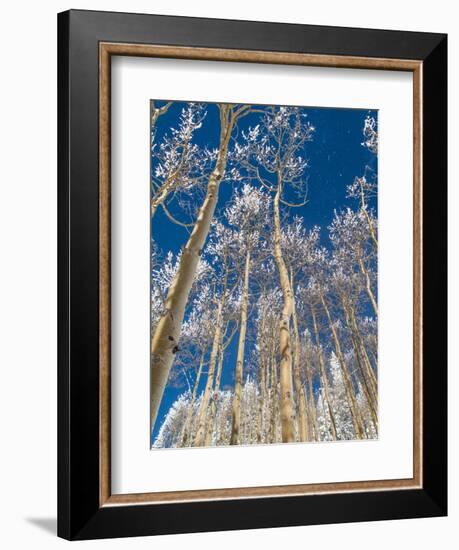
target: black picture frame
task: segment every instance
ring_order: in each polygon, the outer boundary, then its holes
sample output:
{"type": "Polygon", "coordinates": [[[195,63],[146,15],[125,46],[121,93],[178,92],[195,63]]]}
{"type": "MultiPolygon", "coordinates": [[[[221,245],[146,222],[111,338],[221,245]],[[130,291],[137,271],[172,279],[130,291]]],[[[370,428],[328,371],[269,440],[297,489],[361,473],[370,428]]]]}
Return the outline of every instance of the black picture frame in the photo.
{"type": "Polygon", "coordinates": [[[447,36],[440,34],[345,28],[72,10],[58,14],[58,536],[71,540],[303,525],[442,516],[447,514],[447,329],[446,261],[447,252],[447,36]],[[415,60],[422,61],[422,155],[423,177],[422,219],[422,299],[423,305],[422,384],[422,489],[382,490],[329,494],[111,506],[100,505],[99,267],[99,42],[171,45],[177,46],[284,52],[372,58],[415,60]]]}

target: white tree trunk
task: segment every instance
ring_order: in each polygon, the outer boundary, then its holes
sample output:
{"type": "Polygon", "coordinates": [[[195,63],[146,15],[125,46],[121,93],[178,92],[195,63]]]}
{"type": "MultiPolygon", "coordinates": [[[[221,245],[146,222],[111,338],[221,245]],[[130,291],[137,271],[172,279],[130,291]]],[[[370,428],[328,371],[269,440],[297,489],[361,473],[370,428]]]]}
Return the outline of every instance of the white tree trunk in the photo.
{"type": "Polygon", "coordinates": [[[205,446],[212,446],[212,436],[214,431],[215,425],[215,421],[217,413],[217,406],[218,396],[220,388],[220,383],[223,363],[224,353],[223,345],[222,340],[220,340],[218,364],[214,387],[212,394],[210,406],[210,410],[205,440],[205,446]]]}
{"type": "Polygon", "coordinates": [[[237,355],[235,375],[235,384],[232,408],[232,422],[231,445],[235,445],[239,444],[239,436],[241,416],[241,400],[245,346],[247,323],[248,297],[250,266],[250,251],[248,248],[246,255],[244,274],[243,294],[241,307],[240,330],[237,355]]]}
{"type": "Polygon", "coordinates": [[[378,308],[376,300],[372,291],[370,278],[369,274],[361,257],[359,257],[358,262],[361,272],[365,279],[365,285],[367,294],[370,300],[376,317],[378,317],[378,308]]]}
{"type": "Polygon", "coordinates": [[[327,404],[329,414],[331,423],[331,427],[332,437],[335,441],[337,439],[337,435],[336,422],[329,389],[329,384],[326,370],[325,369],[324,361],[321,346],[319,333],[315,309],[315,308],[312,304],[311,310],[313,321],[314,330],[318,352],[319,359],[319,363],[322,385],[324,390],[325,400],[327,404]]]}
{"type": "Polygon", "coordinates": [[[195,383],[193,389],[189,406],[186,420],[183,429],[181,437],[181,446],[186,447],[190,440],[190,434],[195,402],[201,376],[203,365],[204,364],[205,350],[203,350],[201,354],[198,371],[196,377],[195,383]]]}
{"type": "Polygon", "coordinates": [[[290,323],[293,307],[293,298],[287,268],[283,256],[281,246],[281,227],[279,206],[282,189],[282,183],[278,181],[278,186],[274,201],[274,256],[279,274],[280,284],[283,295],[283,306],[279,326],[280,379],[280,388],[281,392],[280,409],[281,416],[282,438],[282,442],[295,442],[295,410],[293,393],[292,370],[292,357],[290,327],[290,323]]]}
{"type": "Polygon", "coordinates": [[[294,293],[294,283],[293,272],[291,275],[291,285],[293,297],[292,302],[292,314],[294,334],[294,370],[293,368],[295,385],[298,403],[298,422],[299,440],[302,442],[308,441],[312,439],[310,435],[307,414],[307,403],[304,389],[300,379],[300,340],[294,293]]]}
{"type": "Polygon", "coordinates": [[[198,425],[195,439],[194,446],[202,446],[205,444],[208,407],[214,379],[215,366],[221,339],[222,320],[224,300],[222,296],[218,306],[216,323],[210,359],[208,375],[205,389],[201,401],[198,419],[198,425]]]}
{"type": "Polygon", "coordinates": [[[363,423],[357,401],[355,395],[355,391],[346,366],[342,352],[339,338],[332,320],[328,305],[323,295],[321,295],[321,301],[326,313],[332,335],[333,336],[335,351],[339,364],[345,387],[346,395],[352,418],[354,430],[356,435],[359,439],[363,439],[365,432],[363,423]]]}

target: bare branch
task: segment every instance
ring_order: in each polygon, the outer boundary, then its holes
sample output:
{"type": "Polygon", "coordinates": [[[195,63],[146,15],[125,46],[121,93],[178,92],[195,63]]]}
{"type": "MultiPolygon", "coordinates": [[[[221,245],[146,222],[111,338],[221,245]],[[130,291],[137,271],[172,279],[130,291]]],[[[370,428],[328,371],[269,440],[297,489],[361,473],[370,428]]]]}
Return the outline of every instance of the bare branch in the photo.
{"type": "Polygon", "coordinates": [[[166,215],[173,223],[182,227],[188,228],[194,226],[194,223],[185,223],[178,220],[172,216],[172,215],[167,208],[164,203],[160,203],[163,210],[166,215]]]}

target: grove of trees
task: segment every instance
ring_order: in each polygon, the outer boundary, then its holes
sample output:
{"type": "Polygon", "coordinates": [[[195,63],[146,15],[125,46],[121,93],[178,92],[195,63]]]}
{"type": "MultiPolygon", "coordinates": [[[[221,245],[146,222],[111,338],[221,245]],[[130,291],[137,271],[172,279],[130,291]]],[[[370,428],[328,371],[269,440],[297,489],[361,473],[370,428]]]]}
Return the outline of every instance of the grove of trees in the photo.
{"type": "MultiPolygon", "coordinates": [[[[311,224],[307,214],[320,206],[320,194],[310,193],[316,183],[310,178],[309,154],[321,129],[311,121],[307,108],[249,105],[155,102],[151,102],[151,423],[153,448],[370,439],[378,437],[378,310],[377,283],[378,231],[376,210],[377,190],[376,170],[366,166],[344,185],[345,201],[322,215],[323,224],[311,224]]],[[[374,166],[377,158],[378,136],[376,115],[362,112],[357,148],[364,149],[374,166]]],[[[334,193],[333,186],[322,192],[334,193]]]]}

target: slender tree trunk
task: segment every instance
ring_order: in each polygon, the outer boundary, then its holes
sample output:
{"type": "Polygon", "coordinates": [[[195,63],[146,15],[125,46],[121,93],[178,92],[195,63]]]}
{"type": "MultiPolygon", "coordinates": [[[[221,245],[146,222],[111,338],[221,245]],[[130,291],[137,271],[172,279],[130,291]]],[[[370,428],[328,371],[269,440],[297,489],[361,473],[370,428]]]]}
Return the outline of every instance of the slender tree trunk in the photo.
{"type": "Polygon", "coordinates": [[[262,443],[263,439],[263,428],[264,424],[263,420],[264,412],[265,390],[265,380],[264,365],[264,361],[261,366],[261,374],[260,389],[260,393],[258,401],[258,422],[257,439],[257,443],[262,443]]]}
{"type": "Polygon", "coordinates": [[[369,228],[371,238],[376,249],[377,251],[378,247],[378,243],[374,229],[373,223],[370,217],[368,212],[365,198],[364,189],[362,184],[360,184],[361,196],[361,209],[366,217],[369,228]]]}
{"type": "Polygon", "coordinates": [[[363,210],[367,220],[369,227],[370,235],[373,243],[377,251],[378,247],[378,243],[374,229],[373,224],[366,208],[366,206],[363,210]]]}
{"type": "Polygon", "coordinates": [[[152,338],[151,351],[151,373],[150,377],[151,415],[151,426],[154,426],[161,401],[175,354],[179,349],[179,341],[185,309],[196,272],[202,250],[208,235],[218,198],[219,186],[226,168],[228,145],[235,119],[229,105],[220,105],[221,122],[220,147],[215,167],[209,179],[206,196],[200,210],[193,230],[183,250],[179,267],[169,289],[165,302],[165,310],[157,325],[152,338]]]}
{"type": "Polygon", "coordinates": [[[265,414],[265,406],[266,384],[266,376],[265,351],[262,346],[260,337],[258,334],[259,362],[260,360],[260,391],[258,409],[258,421],[257,442],[261,444],[264,440],[264,428],[265,424],[264,420],[265,414]]]}
{"type": "Polygon", "coordinates": [[[332,438],[335,440],[337,439],[337,435],[336,422],[331,400],[329,389],[328,377],[326,372],[322,353],[315,308],[312,304],[311,309],[315,336],[318,352],[319,364],[321,375],[322,382],[323,386],[331,423],[332,438]]]}
{"type": "Polygon", "coordinates": [[[339,364],[345,387],[347,399],[350,410],[356,436],[360,439],[364,438],[365,434],[364,426],[355,394],[355,389],[348,372],[342,352],[340,342],[334,325],[331,316],[327,303],[323,295],[321,295],[321,301],[327,317],[334,342],[335,351],[339,364]]]}
{"type": "Polygon", "coordinates": [[[353,329],[361,350],[363,359],[365,364],[369,382],[373,394],[377,403],[377,380],[369,359],[364,342],[357,324],[354,308],[350,307],[350,318],[353,329]]]}
{"type": "Polygon", "coordinates": [[[294,335],[294,352],[293,359],[294,370],[293,368],[295,386],[298,403],[298,424],[299,440],[303,442],[311,440],[311,438],[308,427],[307,406],[306,396],[304,390],[300,377],[300,340],[297,315],[296,314],[296,309],[294,287],[294,278],[292,270],[290,276],[292,293],[292,316],[294,335]]]}
{"type": "Polygon", "coordinates": [[[181,446],[185,448],[190,440],[191,426],[196,398],[197,393],[200,381],[205,355],[205,350],[201,351],[201,356],[199,366],[194,385],[185,423],[184,426],[181,438],[181,446]]]}
{"type": "Polygon", "coordinates": [[[273,354],[271,361],[271,390],[272,394],[271,423],[271,431],[270,442],[273,443],[277,442],[277,427],[279,411],[278,385],[277,370],[277,366],[276,359],[273,354]]]}
{"type": "Polygon", "coordinates": [[[240,330],[237,355],[235,375],[235,384],[233,401],[232,406],[232,422],[231,445],[235,445],[239,444],[239,437],[241,410],[241,398],[243,375],[243,369],[245,349],[246,332],[247,326],[248,299],[250,266],[250,249],[247,247],[244,272],[244,277],[240,323],[240,330]]]}
{"type": "Polygon", "coordinates": [[[362,385],[367,402],[370,410],[374,425],[377,429],[378,423],[377,413],[374,400],[374,396],[372,396],[370,388],[369,389],[367,378],[363,369],[360,354],[350,320],[349,316],[349,312],[347,306],[343,300],[343,307],[345,315],[345,319],[347,327],[348,327],[352,345],[354,350],[355,357],[360,374],[362,385]]]}
{"type": "Polygon", "coordinates": [[[218,365],[215,381],[214,388],[212,395],[210,406],[210,411],[209,418],[207,424],[207,429],[205,441],[205,446],[211,446],[212,442],[212,436],[214,429],[215,420],[217,411],[217,406],[218,396],[220,388],[220,384],[222,369],[224,354],[222,338],[220,340],[219,350],[218,365]]]}
{"type": "Polygon", "coordinates": [[[287,268],[283,257],[281,245],[280,198],[282,191],[282,182],[278,179],[278,186],[274,201],[274,256],[279,274],[280,284],[283,295],[283,306],[279,325],[280,380],[281,400],[280,406],[282,434],[282,442],[295,442],[295,408],[293,391],[292,370],[292,356],[290,330],[290,323],[292,315],[293,303],[292,290],[290,284],[287,268]]]}
{"type": "Polygon", "coordinates": [[[360,255],[358,259],[359,268],[365,279],[365,286],[367,294],[371,302],[376,317],[378,317],[378,308],[377,303],[371,288],[371,282],[369,274],[362,259],[360,255]]]}
{"type": "Polygon", "coordinates": [[[308,383],[309,409],[309,417],[311,421],[311,425],[312,429],[309,433],[313,433],[315,442],[320,439],[319,434],[316,417],[316,412],[314,396],[313,387],[313,382],[311,372],[311,368],[307,365],[306,371],[308,383]]]}
{"type": "Polygon", "coordinates": [[[197,433],[195,437],[194,446],[203,446],[205,443],[208,408],[210,398],[213,384],[216,361],[220,344],[222,325],[223,299],[220,299],[218,306],[216,324],[213,340],[211,354],[210,358],[208,375],[205,389],[202,398],[199,412],[197,433]]]}

